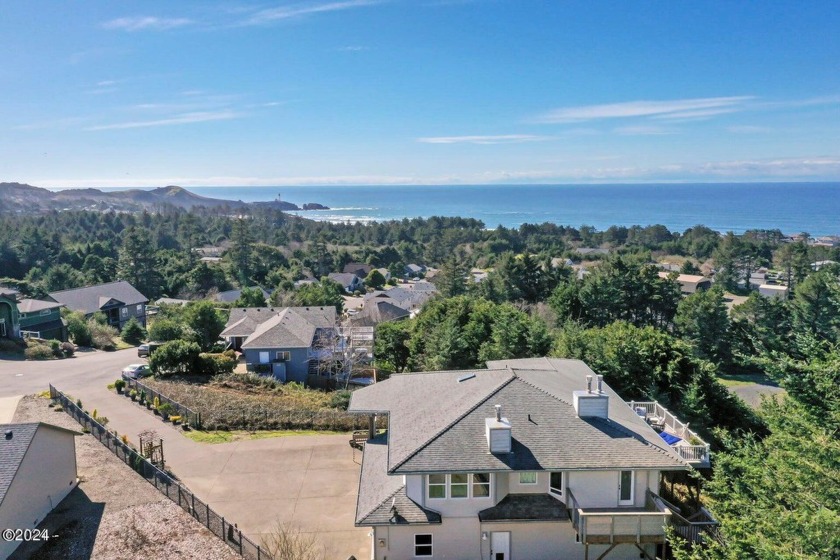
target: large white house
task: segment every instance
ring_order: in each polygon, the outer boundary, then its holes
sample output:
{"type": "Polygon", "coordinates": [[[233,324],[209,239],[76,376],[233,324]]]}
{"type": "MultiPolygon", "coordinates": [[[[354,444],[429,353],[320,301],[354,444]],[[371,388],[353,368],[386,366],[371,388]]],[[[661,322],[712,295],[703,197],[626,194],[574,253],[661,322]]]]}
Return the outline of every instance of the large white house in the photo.
{"type": "Polygon", "coordinates": [[[372,559],[385,560],[425,558],[491,560],[623,559],[654,558],[665,542],[665,527],[676,514],[657,494],[663,472],[689,470],[692,462],[708,462],[708,445],[697,445],[696,434],[668,434],[668,441],[650,426],[682,426],[657,403],[626,403],[581,361],[537,358],[489,362],[486,370],[400,374],[353,393],[349,410],[361,414],[387,416],[387,431],[367,441],[364,447],[355,525],[371,527],[372,559]]]}

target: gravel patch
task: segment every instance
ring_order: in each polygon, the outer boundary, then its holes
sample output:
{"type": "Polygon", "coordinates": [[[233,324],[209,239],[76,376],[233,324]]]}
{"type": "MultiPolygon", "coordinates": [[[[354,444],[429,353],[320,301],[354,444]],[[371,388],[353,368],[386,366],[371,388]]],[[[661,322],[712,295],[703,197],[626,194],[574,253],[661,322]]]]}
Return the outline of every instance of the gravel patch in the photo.
{"type": "MultiPolygon", "coordinates": [[[[79,558],[90,558],[96,560],[127,559],[195,559],[224,560],[241,558],[201,524],[159,492],[90,435],[86,434],[76,438],[77,465],[80,483],[40,525],[49,527],[50,533],[60,535],[39,548],[33,543],[19,547],[12,559],[61,560],[79,558]]],[[[79,431],[81,427],[67,414],[48,407],[49,399],[29,396],[21,400],[15,416],[15,422],[41,421],[79,431]]]]}

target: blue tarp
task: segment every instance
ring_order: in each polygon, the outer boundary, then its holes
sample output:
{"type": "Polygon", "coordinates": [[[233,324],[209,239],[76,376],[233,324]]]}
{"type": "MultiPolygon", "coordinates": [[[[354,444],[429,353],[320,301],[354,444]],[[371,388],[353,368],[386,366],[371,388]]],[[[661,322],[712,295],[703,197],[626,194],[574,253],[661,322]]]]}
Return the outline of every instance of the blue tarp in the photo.
{"type": "Polygon", "coordinates": [[[682,438],[662,431],[659,435],[660,435],[663,440],[670,445],[674,445],[678,442],[682,440],[682,438]]]}

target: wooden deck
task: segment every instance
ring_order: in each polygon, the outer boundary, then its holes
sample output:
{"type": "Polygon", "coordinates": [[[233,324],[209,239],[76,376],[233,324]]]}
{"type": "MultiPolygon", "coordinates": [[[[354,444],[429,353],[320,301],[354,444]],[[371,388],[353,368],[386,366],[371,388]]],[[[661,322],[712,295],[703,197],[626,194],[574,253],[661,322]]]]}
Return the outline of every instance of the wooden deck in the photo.
{"type": "Polygon", "coordinates": [[[656,401],[630,401],[626,403],[633,409],[639,411],[644,410],[644,418],[650,426],[659,432],[664,432],[678,437],[682,440],[671,446],[674,451],[684,460],[696,468],[708,468],[710,464],[710,446],[699,437],[697,433],[690,429],[688,424],[681,421],[673,414],[656,401]]]}

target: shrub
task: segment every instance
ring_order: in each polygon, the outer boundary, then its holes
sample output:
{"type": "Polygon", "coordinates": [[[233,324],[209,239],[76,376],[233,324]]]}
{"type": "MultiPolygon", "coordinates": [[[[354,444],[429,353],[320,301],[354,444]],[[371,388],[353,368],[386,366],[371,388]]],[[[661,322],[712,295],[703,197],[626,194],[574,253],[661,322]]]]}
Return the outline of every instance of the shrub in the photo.
{"type": "Polygon", "coordinates": [[[332,393],[330,407],[342,410],[347,410],[350,400],[351,395],[351,391],[347,390],[339,390],[332,393]]]}
{"type": "Polygon", "coordinates": [[[30,343],[24,353],[27,360],[47,360],[55,358],[52,348],[48,345],[43,343],[39,343],[30,343]]]}
{"type": "Polygon", "coordinates": [[[47,344],[49,345],[54,357],[60,358],[63,357],[63,353],[60,348],[61,342],[55,339],[47,340],[47,344]]]}
{"type": "Polygon", "coordinates": [[[145,331],[135,317],[131,317],[124,326],[120,335],[123,341],[129,344],[136,345],[140,344],[145,337],[145,331]]]}
{"type": "Polygon", "coordinates": [[[151,371],[157,375],[164,376],[170,375],[178,373],[183,374],[189,373],[196,370],[196,366],[199,359],[200,349],[197,343],[177,340],[164,343],[149,357],[149,363],[151,371]]]}
{"type": "Polygon", "coordinates": [[[75,352],[76,348],[74,344],[70,342],[61,342],[60,349],[63,354],[65,358],[73,357],[75,352]]]}
{"type": "Polygon", "coordinates": [[[213,376],[223,374],[228,374],[232,373],[236,366],[236,359],[227,353],[201,353],[198,358],[197,365],[197,373],[213,376]]]}
{"type": "Polygon", "coordinates": [[[121,393],[124,388],[126,384],[125,380],[121,379],[117,379],[114,383],[114,386],[117,391],[121,393]]]}
{"type": "Polygon", "coordinates": [[[71,339],[76,345],[88,347],[92,345],[92,341],[91,332],[84,314],[85,313],[70,311],[63,309],[62,314],[63,318],[67,321],[69,335],[71,339]]]}
{"type": "Polygon", "coordinates": [[[130,398],[133,400],[135,400],[137,396],[137,391],[134,389],[132,389],[129,393],[130,398]]]}
{"type": "Polygon", "coordinates": [[[117,330],[113,327],[99,323],[99,322],[92,318],[88,322],[88,326],[91,332],[92,346],[99,349],[110,351],[116,348],[115,338],[117,337],[117,330]]]}
{"type": "Polygon", "coordinates": [[[157,407],[157,411],[158,410],[162,416],[167,417],[173,414],[175,411],[174,407],[169,403],[163,403],[157,407]]]}
{"type": "Polygon", "coordinates": [[[25,348],[23,345],[16,341],[8,339],[0,339],[0,352],[16,353],[20,353],[24,352],[25,348]]]}
{"type": "Polygon", "coordinates": [[[56,412],[61,412],[63,411],[63,407],[61,405],[57,405],[52,409],[56,412]]]}
{"type": "Polygon", "coordinates": [[[98,422],[103,426],[105,426],[108,424],[109,420],[107,417],[103,416],[99,416],[96,420],[98,422]]]}

